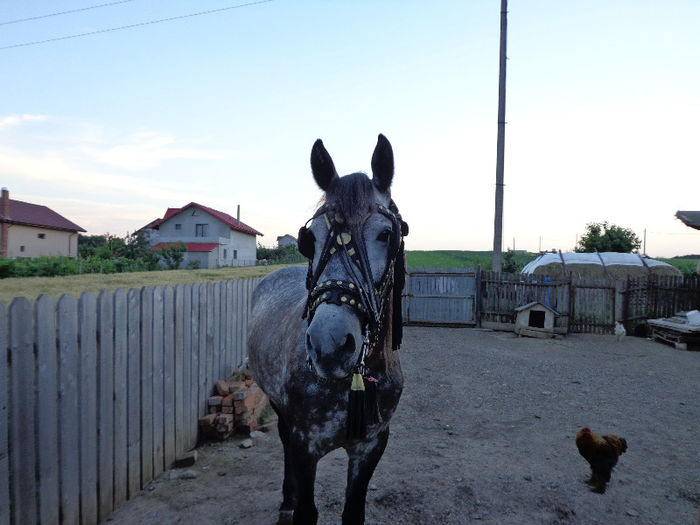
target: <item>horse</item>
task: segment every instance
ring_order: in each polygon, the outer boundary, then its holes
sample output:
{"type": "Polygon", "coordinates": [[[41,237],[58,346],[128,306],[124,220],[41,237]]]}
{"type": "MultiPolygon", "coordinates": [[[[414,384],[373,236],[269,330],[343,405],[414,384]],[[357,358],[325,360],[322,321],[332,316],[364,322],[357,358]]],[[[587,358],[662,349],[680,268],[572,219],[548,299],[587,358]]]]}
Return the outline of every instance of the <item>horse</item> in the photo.
{"type": "Polygon", "coordinates": [[[253,292],[248,337],[248,359],[253,378],[268,396],[278,419],[277,425],[284,452],[283,500],[280,507],[278,523],[316,524],[319,516],[314,501],[314,487],[318,460],[333,450],[343,447],[348,455],[347,482],[342,520],[343,525],[364,524],[367,487],[387,444],[390,422],[404,386],[398,351],[402,338],[401,297],[405,276],[404,237],[409,231],[389,193],[394,174],[394,153],[388,140],[380,134],[371,160],[372,178],[361,172],[339,177],[331,157],[319,138],[311,149],[311,167],[314,180],[324,193],[320,206],[299,232],[298,249],[308,260],[308,267],[290,266],[265,276],[253,292]]]}

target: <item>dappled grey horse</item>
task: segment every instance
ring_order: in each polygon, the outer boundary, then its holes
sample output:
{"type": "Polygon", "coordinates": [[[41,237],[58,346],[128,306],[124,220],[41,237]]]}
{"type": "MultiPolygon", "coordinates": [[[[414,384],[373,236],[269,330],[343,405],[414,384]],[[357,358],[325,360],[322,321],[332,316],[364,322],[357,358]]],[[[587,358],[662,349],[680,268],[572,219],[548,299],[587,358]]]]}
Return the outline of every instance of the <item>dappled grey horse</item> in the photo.
{"type": "Polygon", "coordinates": [[[401,341],[401,296],[405,270],[403,239],[408,230],[389,194],[395,167],[391,144],[380,134],[372,159],[372,179],[362,172],[338,177],[331,158],[320,139],[314,143],[311,154],[312,173],[317,184],[324,192],[323,204],[299,232],[299,249],[309,260],[309,267],[288,267],[268,275],[258,286],[253,295],[248,344],[249,363],[256,381],[268,395],[278,418],[278,428],[284,451],[283,501],[280,510],[280,523],[316,524],[318,515],[313,499],[317,462],[332,450],[343,447],[349,456],[345,504],[342,519],[344,525],[364,523],[366,493],[370,479],[387,443],[390,421],[402,392],[403,378],[397,351],[401,341]]]}

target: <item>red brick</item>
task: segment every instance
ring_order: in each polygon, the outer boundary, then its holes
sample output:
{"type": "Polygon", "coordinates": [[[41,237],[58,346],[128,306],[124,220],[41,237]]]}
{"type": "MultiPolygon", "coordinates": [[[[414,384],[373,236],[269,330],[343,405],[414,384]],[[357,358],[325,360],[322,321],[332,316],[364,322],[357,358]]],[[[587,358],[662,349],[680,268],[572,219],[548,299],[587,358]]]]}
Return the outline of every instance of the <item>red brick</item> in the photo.
{"type": "Polygon", "coordinates": [[[211,406],[221,406],[223,398],[221,396],[215,395],[217,396],[212,396],[208,398],[208,405],[211,406]]]}
{"type": "Polygon", "coordinates": [[[217,414],[208,414],[208,415],[200,417],[198,421],[200,427],[213,426],[217,417],[217,414]]]}
{"type": "Polygon", "coordinates": [[[219,396],[227,396],[229,393],[229,386],[228,382],[223,380],[219,380],[216,384],[216,391],[219,396]]]}
{"type": "Polygon", "coordinates": [[[231,406],[223,406],[221,410],[222,413],[227,414],[233,414],[234,412],[234,408],[231,406]]]}
{"type": "Polygon", "coordinates": [[[222,398],[222,406],[225,406],[223,407],[229,406],[229,407],[233,406],[234,396],[230,394],[222,398]]]}

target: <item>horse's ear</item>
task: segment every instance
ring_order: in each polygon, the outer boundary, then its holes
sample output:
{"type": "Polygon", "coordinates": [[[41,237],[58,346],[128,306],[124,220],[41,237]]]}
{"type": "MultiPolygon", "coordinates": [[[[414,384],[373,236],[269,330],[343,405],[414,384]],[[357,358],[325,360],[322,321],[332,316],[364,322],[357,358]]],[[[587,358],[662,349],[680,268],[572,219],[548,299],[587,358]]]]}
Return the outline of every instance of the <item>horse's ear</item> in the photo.
{"type": "Polygon", "coordinates": [[[316,182],[323,191],[327,191],[338,176],[332,160],[329,154],[325,148],[321,139],[317,139],[312,148],[311,155],[311,166],[313,175],[316,182]]]}
{"type": "Polygon", "coordinates": [[[371,164],[373,175],[373,181],[376,187],[383,193],[387,191],[391,185],[394,173],[394,162],[393,151],[391,145],[384,135],[379,134],[378,141],[373,154],[371,164]]]}

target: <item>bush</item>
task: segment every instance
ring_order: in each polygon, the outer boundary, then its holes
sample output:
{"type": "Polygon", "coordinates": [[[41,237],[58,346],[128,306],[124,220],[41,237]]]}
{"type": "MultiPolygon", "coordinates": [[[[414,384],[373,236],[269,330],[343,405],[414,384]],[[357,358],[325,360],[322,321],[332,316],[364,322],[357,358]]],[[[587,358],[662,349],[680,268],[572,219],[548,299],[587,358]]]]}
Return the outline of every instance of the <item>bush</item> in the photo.
{"type": "Polygon", "coordinates": [[[265,259],[272,264],[289,264],[302,262],[306,262],[307,260],[297,249],[296,245],[291,245],[275,248],[267,248],[259,244],[256,251],[256,257],[258,260],[265,259]]]}

